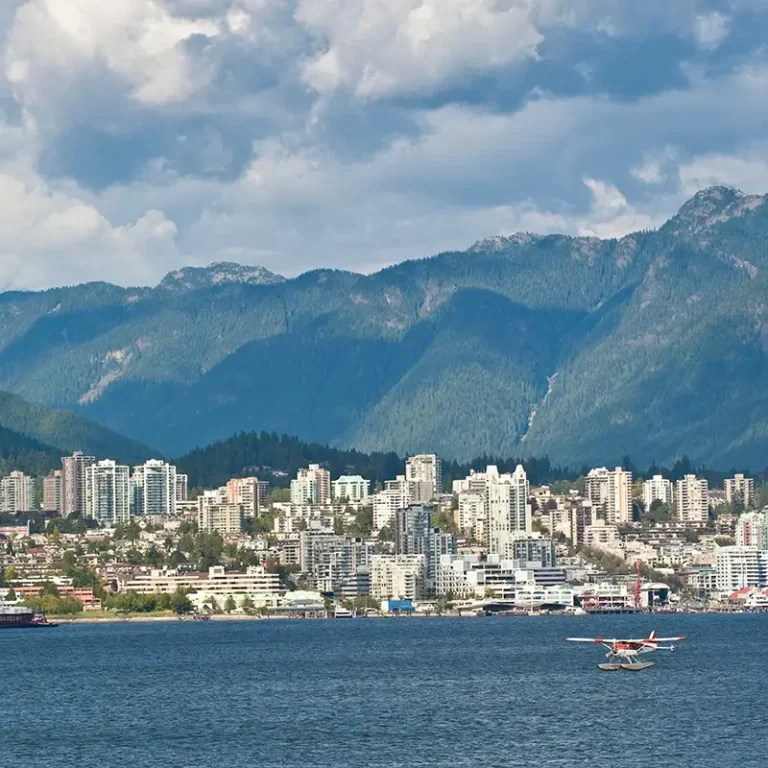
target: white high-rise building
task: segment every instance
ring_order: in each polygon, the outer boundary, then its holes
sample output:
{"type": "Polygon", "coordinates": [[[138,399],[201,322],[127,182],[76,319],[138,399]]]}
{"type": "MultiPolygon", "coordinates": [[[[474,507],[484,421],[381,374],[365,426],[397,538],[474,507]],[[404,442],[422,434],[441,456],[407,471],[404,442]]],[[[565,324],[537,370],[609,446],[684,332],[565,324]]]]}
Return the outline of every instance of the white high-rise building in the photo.
{"type": "Polygon", "coordinates": [[[35,479],[27,476],[23,472],[15,471],[0,480],[0,512],[13,514],[32,510],[35,503],[35,494],[36,488],[35,479]]]}
{"type": "Polygon", "coordinates": [[[313,504],[325,504],[331,501],[331,487],[330,472],[316,464],[310,464],[308,468],[298,469],[297,478],[291,481],[291,503],[296,505],[313,504]]]}
{"type": "MultiPolygon", "coordinates": [[[[237,534],[243,530],[244,518],[243,504],[233,503],[221,503],[215,504],[199,503],[198,519],[198,527],[200,531],[210,533],[217,532],[223,535],[237,534]]],[[[198,499],[200,503],[202,497],[198,499]]]]}
{"type": "Polygon", "coordinates": [[[44,511],[55,512],[61,513],[62,509],[62,470],[55,470],[50,473],[43,479],[42,502],[42,507],[44,511]]]}
{"type": "Polygon", "coordinates": [[[768,512],[749,512],[741,515],[736,524],[736,546],[764,550],[768,550],[768,512]]]}
{"type": "Polygon", "coordinates": [[[672,508],[674,497],[673,486],[672,482],[661,475],[655,475],[643,483],[643,502],[646,510],[650,510],[653,503],[658,501],[672,508]]]}
{"type": "Polygon", "coordinates": [[[239,504],[243,506],[244,515],[248,517],[257,517],[260,513],[260,503],[259,480],[255,477],[249,477],[245,478],[234,478],[229,480],[225,489],[228,503],[239,504]]]}
{"type": "Polygon", "coordinates": [[[133,514],[138,516],[147,515],[161,515],[165,516],[176,515],[176,496],[177,484],[176,467],[160,460],[150,460],[141,465],[134,467],[131,483],[133,514]]]}
{"type": "Polygon", "coordinates": [[[184,473],[180,473],[176,472],[176,501],[188,501],[188,475],[184,473]]]}
{"type": "Polygon", "coordinates": [[[605,512],[605,518],[607,523],[620,526],[632,521],[632,473],[617,466],[612,472],[604,467],[591,469],[586,478],[586,493],[593,506],[603,508],[605,512]]]}
{"type": "Polygon", "coordinates": [[[350,476],[342,475],[332,483],[332,496],[334,500],[348,499],[350,502],[361,503],[365,503],[368,499],[370,488],[370,481],[365,479],[361,475],[350,476]]]}
{"type": "Polygon", "coordinates": [[[407,507],[412,502],[408,483],[404,475],[398,475],[395,480],[386,481],[384,490],[372,496],[373,516],[373,524],[374,530],[393,526],[397,510],[407,507]]]}
{"type": "Polygon", "coordinates": [[[70,456],[62,458],[62,485],[61,494],[62,498],[61,513],[65,517],[73,513],[85,514],[86,469],[97,461],[94,456],[86,456],[81,452],[75,452],[70,456]]]}
{"type": "Polygon", "coordinates": [[[716,589],[725,595],[747,587],[758,588],[768,587],[768,551],[735,546],[719,548],[716,555],[716,589]]]}
{"type": "Polygon", "coordinates": [[[726,501],[731,504],[737,499],[741,499],[746,507],[749,507],[753,501],[755,496],[754,487],[754,479],[745,477],[743,474],[736,474],[733,478],[726,479],[724,483],[726,501]]]}
{"type": "Polygon", "coordinates": [[[696,476],[691,474],[677,481],[675,489],[675,506],[677,519],[685,523],[705,523],[708,519],[709,496],[707,480],[703,479],[699,480],[696,476]]]}
{"type": "Polygon", "coordinates": [[[426,556],[422,554],[406,555],[375,555],[371,557],[371,597],[378,599],[417,599],[424,594],[427,571],[426,556]]]}
{"type": "Polygon", "coordinates": [[[406,461],[405,474],[407,482],[416,484],[417,495],[423,496],[429,493],[429,498],[413,498],[414,503],[426,502],[442,493],[442,461],[436,454],[420,454],[409,457],[406,461]]]}
{"type": "Polygon", "coordinates": [[[97,520],[103,527],[111,527],[129,522],[130,516],[130,471],[128,466],[119,465],[111,460],[104,460],[85,468],[85,516],[97,520]]]}
{"type": "Polygon", "coordinates": [[[479,492],[466,490],[458,494],[458,528],[467,535],[472,535],[476,541],[487,541],[487,533],[486,529],[487,521],[486,499],[485,492],[479,492]]]}
{"type": "Polygon", "coordinates": [[[495,467],[489,467],[486,473],[487,525],[490,554],[498,554],[507,550],[509,540],[515,533],[532,531],[532,522],[531,507],[528,502],[529,486],[524,468],[519,464],[513,473],[500,475],[495,467]]]}

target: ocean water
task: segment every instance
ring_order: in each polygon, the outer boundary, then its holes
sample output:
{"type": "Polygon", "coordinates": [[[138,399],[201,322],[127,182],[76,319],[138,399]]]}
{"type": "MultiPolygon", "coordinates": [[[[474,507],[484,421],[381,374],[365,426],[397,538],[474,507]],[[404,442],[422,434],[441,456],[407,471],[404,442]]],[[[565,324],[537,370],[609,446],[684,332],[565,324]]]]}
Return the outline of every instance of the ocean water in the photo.
{"type": "Polygon", "coordinates": [[[0,630],[0,767],[45,768],[261,768],[477,766],[653,768],[765,768],[768,764],[768,615],[421,619],[138,623],[63,626],[51,630],[0,630]],[[564,643],[565,635],[642,636],[651,630],[690,637],[672,654],[654,654],[657,667],[640,673],[602,673],[595,666],[603,660],[600,648],[564,643]]]}

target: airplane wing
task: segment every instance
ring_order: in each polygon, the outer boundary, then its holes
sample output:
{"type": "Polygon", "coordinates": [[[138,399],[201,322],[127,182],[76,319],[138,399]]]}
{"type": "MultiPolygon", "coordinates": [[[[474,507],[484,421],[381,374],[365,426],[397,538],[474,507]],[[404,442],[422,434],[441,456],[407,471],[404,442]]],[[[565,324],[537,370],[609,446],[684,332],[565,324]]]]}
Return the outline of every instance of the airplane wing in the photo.
{"type": "Polygon", "coordinates": [[[685,640],[687,638],[684,636],[679,636],[677,637],[655,637],[652,642],[657,643],[662,642],[660,643],[667,642],[680,642],[685,640]]]}
{"type": "Polygon", "coordinates": [[[571,642],[594,643],[603,644],[613,644],[621,641],[613,639],[593,638],[578,638],[570,637],[565,640],[571,642]]]}

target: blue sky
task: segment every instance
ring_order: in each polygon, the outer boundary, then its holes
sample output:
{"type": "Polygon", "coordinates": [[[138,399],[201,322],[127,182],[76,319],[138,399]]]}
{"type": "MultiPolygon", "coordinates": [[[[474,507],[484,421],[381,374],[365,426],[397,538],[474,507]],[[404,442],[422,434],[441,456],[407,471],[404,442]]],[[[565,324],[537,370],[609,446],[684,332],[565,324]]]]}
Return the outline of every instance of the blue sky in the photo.
{"type": "Polygon", "coordinates": [[[468,246],[480,238],[522,230],[610,236],[659,225],[700,187],[723,183],[754,193],[768,190],[768,0],[214,0],[4,0],[0,5],[0,196],[0,290],[106,280],[122,284],[153,284],[172,268],[224,259],[260,265],[289,276],[320,266],[368,272],[401,260],[468,246]]]}

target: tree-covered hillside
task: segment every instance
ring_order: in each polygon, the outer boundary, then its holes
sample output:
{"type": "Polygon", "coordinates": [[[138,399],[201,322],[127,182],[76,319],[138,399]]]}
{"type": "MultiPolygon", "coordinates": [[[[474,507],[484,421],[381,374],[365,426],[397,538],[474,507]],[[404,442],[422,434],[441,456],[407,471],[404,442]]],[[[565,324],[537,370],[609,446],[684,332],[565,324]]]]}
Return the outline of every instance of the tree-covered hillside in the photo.
{"type": "Polygon", "coordinates": [[[59,464],[60,455],[77,450],[103,458],[111,458],[131,464],[142,462],[156,453],[145,446],[138,444],[76,414],[67,411],[46,409],[33,405],[16,395],[0,391],[0,426],[3,430],[3,440],[0,444],[0,455],[10,460],[16,450],[41,454],[35,461],[39,460],[44,463],[53,455],[55,464],[59,464]]]}
{"type": "Polygon", "coordinates": [[[60,452],[53,448],[33,439],[2,426],[0,426],[0,476],[4,475],[17,470],[35,476],[45,475],[50,471],[61,466],[60,457],[60,452]]]}
{"type": "Polygon", "coordinates": [[[670,462],[687,453],[696,464],[760,466],[768,444],[768,396],[763,387],[768,359],[765,297],[768,292],[768,200],[715,187],[698,194],[660,231],[637,233],[618,240],[522,235],[480,241],[472,249],[400,264],[369,276],[321,269],[288,281],[255,268],[221,265],[173,272],[159,287],[124,289],[99,283],[34,293],[0,293],[0,387],[46,407],[73,409],[137,441],[174,455],[243,430],[286,432],[310,441],[382,452],[435,451],[464,461],[482,453],[550,455],[555,462],[573,465],[616,462],[628,452],[641,463],[670,462]]]}

